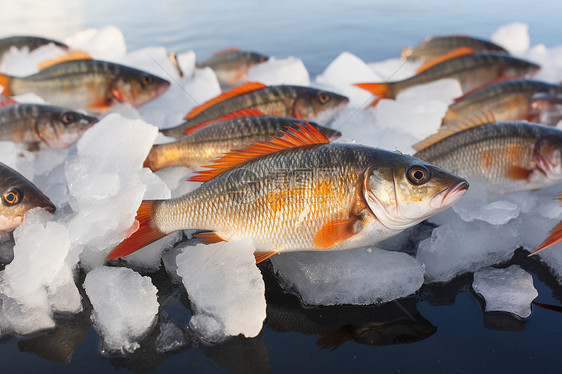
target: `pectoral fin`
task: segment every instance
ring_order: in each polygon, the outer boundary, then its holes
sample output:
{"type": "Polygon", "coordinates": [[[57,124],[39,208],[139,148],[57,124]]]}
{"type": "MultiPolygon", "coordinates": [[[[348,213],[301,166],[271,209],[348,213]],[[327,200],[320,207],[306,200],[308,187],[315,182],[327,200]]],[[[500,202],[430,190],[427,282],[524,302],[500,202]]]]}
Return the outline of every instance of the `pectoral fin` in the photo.
{"type": "Polygon", "coordinates": [[[338,220],[326,223],[316,234],[313,241],[313,247],[320,249],[326,249],[341,243],[358,233],[361,230],[358,228],[359,218],[353,218],[338,220]]]}
{"type": "Polygon", "coordinates": [[[257,264],[269,258],[278,253],[279,252],[274,251],[270,251],[264,252],[257,251],[253,253],[257,264]]]}

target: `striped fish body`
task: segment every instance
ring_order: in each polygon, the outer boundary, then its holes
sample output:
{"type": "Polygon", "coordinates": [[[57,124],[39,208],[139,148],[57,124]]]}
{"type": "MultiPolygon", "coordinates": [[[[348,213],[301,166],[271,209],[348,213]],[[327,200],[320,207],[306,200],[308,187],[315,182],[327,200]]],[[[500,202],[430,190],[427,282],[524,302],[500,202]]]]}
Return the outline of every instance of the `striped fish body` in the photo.
{"type": "Polygon", "coordinates": [[[197,68],[202,68],[209,67],[214,70],[221,85],[226,86],[231,86],[237,84],[245,79],[250,68],[256,65],[267,61],[270,57],[253,52],[236,50],[232,50],[219,53],[206,60],[196,63],[197,68]]]}
{"type": "Polygon", "coordinates": [[[433,59],[443,55],[451,51],[460,47],[468,47],[472,49],[476,52],[481,52],[486,51],[500,53],[509,53],[502,47],[489,41],[471,37],[469,36],[441,36],[439,37],[428,37],[416,47],[409,47],[402,50],[402,57],[408,60],[415,60],[419,59],[425,61],[433,59]]]}
{"type": "MultiPolygon", "coordinates": [[[[526,120],[532,122],[541,122],[542,114],[542,108],[536,104],[538,100],[547,101],[552,104],[562,99],[562,86],[529,79],[517,79],[504,81],[490,85],[464,96],[458,101],[450,105],[443,121],[443,125],[463,119],[469,119],[485,114],[491,113],[497,122],[526,120]]],[[[552,121],[544,121],[543,125],[554,126],[557,121],[551,116],[544,119],[552,119],[552,121]]]]}
{"type": "Polygon", "coordinates": [[[63,43],[53,40],[45,38],[32,36],[14,36],[0,39],[0,61],[5,53],[9,51],[12,46],[19,49],[26,47],[31,51],[36,49],[44,45],[53,44],[66,50],[68,47],[63,43]]]}

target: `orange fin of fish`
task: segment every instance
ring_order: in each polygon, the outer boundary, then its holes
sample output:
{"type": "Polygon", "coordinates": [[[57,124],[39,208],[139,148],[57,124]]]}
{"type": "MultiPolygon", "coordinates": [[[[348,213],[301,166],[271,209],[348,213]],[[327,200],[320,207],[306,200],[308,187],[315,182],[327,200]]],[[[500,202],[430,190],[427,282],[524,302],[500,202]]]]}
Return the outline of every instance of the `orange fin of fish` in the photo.
{"type": "Polygon", "coordinates": [[[386,98],[393,98],[389,93],[389,87],[391,83],[356,83],[352,85],[368,91],[378,98],[371,103],[370,107],[371,106],[376,106],[381,99],[386,98]]]}
{"type": "Polygon", "coordinates": [[[484,88],[504,81],[516,79],[520,78],[519,76],[515,76],[511,75],[513,76],[502,76],[492,81],[476,87],[468,91],[461,96],[458,97],[452,100],[455,102],[457,102],[465,98],[475,92],[484,88]]]}
{"type": "Polygon", "coordinates": [[[235,47],[230,47],[222,50],[217,51],[213,53],[213,56],[217,56],[225,53],[234,52],[238,52],[239,50],[239,48],[235,47]]]}
{"type": "Polygon", "coordinates": [[[353,236],[357,233],[355,226],[358,218],[350,218],[330,222],[325,224],[316,234],[313,240],[313,247],[319,249],[326,249],[338,244],[339,244],[353,236]]]}
{"type": "Polygon", "coordinates": [[[233,88],[230,90],[221,94],[214,98],[192,109],[185,117],[185,119],[190,119],[196,116],[205,110],[209,108],[218,103],[239,95],[258,90],[268,87],[264,84],[259,82],[249,82],[233,88]]]}
{"type": "Polygon", "coordinates": [[[429,61],[425,63],[417,69],[416,68],[416,73],[420,73],[427,70],[432,67],[446,61],[463,56],[470,55],[475,53],[474,49],[464,46],[463,47],[459,47],[448,52],[429,61]]]}
{"type": "Polygon", "coordinates": [[[106,258],[113,259],[125,256],[130,254],[159,239],[167,235],[158,229],[153,222],[153,206],[155,202],[154,200],[144,200],[141,204],[137,212],[136,219],[139,225],[138,229],[111,251],[106,258]]]}
{"type": "Polygon", "coordinates": [[[88,105],[88,108],[91,109],[102,111],[106,111],[110,108],[110,104],[108,100],[104,98],[97,101],[93,102],[88,105]]]}
{"type": "Polygon", "coordinates": [[[186,129],[183,133],[187,135],[199,130],[204,127],[211,124],[239,117],[258,116],[264,116],[265,114],[257,109],[253,108],[249,108],[245,109],[241,109],[237,111],[224,115],[223,115],[218,119],[207,121],[191,127],[186,129]]]}
{"type": "Polygon", "coordinates": [[[0,74],[0,86],[4,87],[3,88],[2,92],[0,93],[4,96],[12,96],[12,94],[10,90],[10,82],[12,78],[11,76],[3,74],[0,74]]]}
{"type": "Polygon", "coordinates": [[[541,303],[534,301],[532,301],[532,304],[536,305],[542,308],[558,312],[562,312],[562,306],[559,306],[547,304],[541,303]]]}
{"type": "Polygon", "coordinates": [[[266,260],[279,252],[276,251],[257,251],[253,253],[255,258],[256,264],[260,263],[266,260]]]}
{"type": "Polygon", "coordinates": [[[274,137],[269,141],[260,141],[240,150],[233,150],[215,161],[211,165],[203,166],[211,170],[202,170],[188,180],[191,181],[205,182],[225,171],[256,157],[276,152],[282,150],[308,145],[329,143],[329,139],[310,124],[306,123],[302,125],[294,123],[299,128],[288,128],[286,132],[282,131],[283,137],[274,137]]]}
{"type": "Polygon", "coordinates": [[[194,234],[194,237],[200,241],[205,244],[213,244],[225,241],[227,241],[219,236],[214,232],[202,232],[194,234]]]}
{"type": "Polygon", "coordinates": [[[417,143],[412,146],[416,151],[421,151],[435,144],[444,139],[453,135],[469,129],[475,127],[493,122],[495,122],[495,118],[492,113],[486,113],[482,112],[481,117],[477,115],[473,118],[471,118],[441,127],[438,132],[417,143]]]}
{"type": "Polygon", "coordinates": [[[340,347],[342,344],[351,339],[351,335],[347,326],[343,326],[336,330],[323,333],[320,338],[316,341],[316,345],[320,345],[322,350],[323,349],[331,348],[330,351],[333,351],[340,347]]]}
{"type": "Polygon", "coordinates": [[[562,222],[561,222],[551,230],[549,235],[537,249],[528,255],[529,256],[535,255],[536,254],[562,241],[562,222]]]}
{"type": "Polygon", "coordinates": [[[5,107],[16,104],[18,102],[8,97],[1,95],[0,96],[0,108],[5,107]]]}
{"type": "Polygon", "coordinates": [[[38,70],[42,70],[48,67],[64,62],[79,60],[90,60],[93,58],[89,53],[82,51],[75,50],[70,52],[65,55],[61,56],[41,62],[38,66],[38,70]]]}

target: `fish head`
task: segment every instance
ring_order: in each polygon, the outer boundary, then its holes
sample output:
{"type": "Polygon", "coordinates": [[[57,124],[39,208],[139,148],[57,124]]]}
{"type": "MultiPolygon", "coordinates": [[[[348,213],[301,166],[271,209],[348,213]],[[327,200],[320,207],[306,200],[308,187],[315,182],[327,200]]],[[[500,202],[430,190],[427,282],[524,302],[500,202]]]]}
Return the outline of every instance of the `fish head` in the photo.
{"type": "Polygon", "coordinates": [[[403,230],[416,224],[446,209],[466,193],[468,186],[468,182],[462,178],[413,157],[395,153],[382,164],[378,163],[367,168],[364,173],[363,186],[363,192],[365,200],[371,211],[384,226],[392,230],[403,230]]]}
{"type": "Polygon", "coordinates": [[[43,112],[38,118],[36,124],[36,131],[41,140],[50,147],[57,148],[66,148],[75,143],[82,135],[85,131],[98,122],[98,118],[73,111],[55,107],[45,107],[41,109],[43,112]]]}
{"type": "Polygon", "coordinates": [[[271,58],[270,57],[265,55],[253,52],[252,52],[248,54],[248,59],[251,65],[254,65],[266,62],[267,61],[271,58]]]}
{"type": "Polygon", "coordinates": [[[321,124],[326,124],[336,117],[343,108],[349,103],[349,99],[347,97],[331,92],[305,87],[297,87],[297,96],[294,104],[293,115],[296,118],[310,120],[317,122],[321,124]]]}
{"type": "Polygon", "coordinates": [[[531,98],[530,102],[529,121],[539,123],[548,126],[556,126],[562,119],[562,91],[561,93],[553,91],[554,92],[542,92],[534,94],[531,98]]]}
{"type": "Polygon", "coordinates": [[[37,187],[16,171],[0,163],[0,172],[2,175],[2,179],[0,183],[0,191],[2,201],[0,205],[0,232],[12,231],[23,222],[24,215],[28,210],[39,207],[43,208],[52,213],[55,211],[55,207],[48,197],[43,194],[37,187]]]}
{"type": "Polygon", "coordinates": [[[126,102],[130,104],[134,107],[139,107],[163,94],[170,87],[170,82],[155,75],[131,68],[127,68],[120,72],[113,82],[111,93],[113,99],[119,102],[126,102]]]}
{"type": "Polygon", "coordinates": [[[533,157],[532,161],[536,168],[541,173],[535,173],[535,175],[542,179],[543,178],[547,180],[549,185],[562,182],[562,131],[556,128],[542,127],[541,125],[541,133],[535,144],[533,151],[533,157]]]}

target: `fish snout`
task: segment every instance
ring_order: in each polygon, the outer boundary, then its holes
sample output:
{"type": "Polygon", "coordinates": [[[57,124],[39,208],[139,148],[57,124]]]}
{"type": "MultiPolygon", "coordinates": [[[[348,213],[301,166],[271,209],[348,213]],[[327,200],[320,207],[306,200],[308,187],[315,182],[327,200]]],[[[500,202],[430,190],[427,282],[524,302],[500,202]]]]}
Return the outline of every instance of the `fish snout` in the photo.
{"type": "Polygon", "coordinates": [[[468,191],[469,185],[466,180],[461,180],[461,181],[450,186],[438,193],[431,199],[430,204],[431,208],[446,208],[454,203],[463,196],[468,191]]]}

